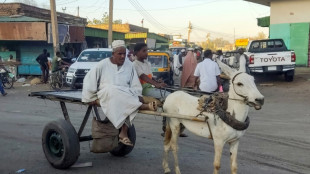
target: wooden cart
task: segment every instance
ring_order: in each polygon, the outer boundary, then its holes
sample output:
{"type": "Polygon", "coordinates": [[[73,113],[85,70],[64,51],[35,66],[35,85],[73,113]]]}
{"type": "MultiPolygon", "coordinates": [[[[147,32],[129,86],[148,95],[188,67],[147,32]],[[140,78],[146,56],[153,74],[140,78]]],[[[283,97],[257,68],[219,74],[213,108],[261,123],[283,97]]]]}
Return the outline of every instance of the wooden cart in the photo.
{"type": "MultiPolygon", "coordinates": [[[[47,99],[59,102],[63,113],[64,119],[61,119],[50,122],[45,126],[42,135],[42,144],[44,153],[47,159],[52,166],[59,169],[64,169],[68,168],[74,164],[77,160],[79,156],[80,152],[80,142],[89,141],[93,139],[91,135],[87,136],[82,136],[82,133],[89,118],[91,111],[93,110],[95,114],[96,120],[104,122],[108,122],[108,120],[101,120],[101,119],[98,113],[98,108],[95,106],[86,104],[81,101],[82,91],[80,90],[68,90],[64,91],[50,91],[32,92],[29,96],[33,97],[37,97],[43,99],[47,99]],[[77,132],[71,123],[66,105],[66,103],[70,103],[84,105],[88,107],[78,131],[77,132]]],[[[139,111],[139,113],[150,115],[158,116],[162,116],[175,118],[180,118],[195,121],[205,122],[206,118],[192,116],[188,116],[176,114],[170,114],[161,112],[145,111],[139,111]]],[[[134,146],[127,146],[119,142],[118,147],[109,152],[113,155],[118,156],[123,156],[129,154],[133,150],[134,146]]],[[[134,124],[128,130],[128,136],[132,143],[135,144],[136,138],[136,134],[134,124]]]]}

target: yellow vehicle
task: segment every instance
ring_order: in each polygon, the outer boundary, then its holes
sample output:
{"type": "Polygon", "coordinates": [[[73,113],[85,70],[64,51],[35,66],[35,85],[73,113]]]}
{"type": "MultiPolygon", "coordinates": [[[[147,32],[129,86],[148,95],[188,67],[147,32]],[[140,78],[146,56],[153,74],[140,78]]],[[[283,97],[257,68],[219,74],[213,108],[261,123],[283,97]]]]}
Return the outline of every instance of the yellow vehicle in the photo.
{"type": "Polygon", "coordinates": [[[157,52],[149,52],[148,55],[148,60],[151,64],[152,71],[154,78],[158,80],[161,79],[167,84],[172,86],[173,84],[174,86],[172,67],[171,69],[170,62],[170,57],[168,53],[166,52],[159,52],[155,51],[157,52]]]}

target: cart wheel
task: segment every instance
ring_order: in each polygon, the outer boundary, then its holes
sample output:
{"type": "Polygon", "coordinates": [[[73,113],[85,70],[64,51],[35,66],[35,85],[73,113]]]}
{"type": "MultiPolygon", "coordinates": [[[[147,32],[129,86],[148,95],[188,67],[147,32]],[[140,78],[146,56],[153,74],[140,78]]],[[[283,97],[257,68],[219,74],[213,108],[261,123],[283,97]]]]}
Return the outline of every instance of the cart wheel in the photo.
{"type": "MultiPolygon", "coordinates": [[[[112,155],[122,157],[120,156],[124,156],[128,154],[133,150],[134,146],[127,146],[121,143],[119,143],[118,147],[117,147],[111,151],[110,152],[112,155]]],[[[133,144],[134,145],[135,145],[136,139],[136,133],[134,125],[132,125],[128,130],[128,137],[133,144]]]]}
{"type": "Polygon", "coordinates": [[[68,168],[76,162],[79,156],[80,150],[79,138],[74,128],[68,121],[62,119],[58,119],[60,120],[53,121],[47,124],[44,129],[42,135],[42,145],[44,153],[47,159],[52,166],[58,169],[64,169],[68,168]]]}

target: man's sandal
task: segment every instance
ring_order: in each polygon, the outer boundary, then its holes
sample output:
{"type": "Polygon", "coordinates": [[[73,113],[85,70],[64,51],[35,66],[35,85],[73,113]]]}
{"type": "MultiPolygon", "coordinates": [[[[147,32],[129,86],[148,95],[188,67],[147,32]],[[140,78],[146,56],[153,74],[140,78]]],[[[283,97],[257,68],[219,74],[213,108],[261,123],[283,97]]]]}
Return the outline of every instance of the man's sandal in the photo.
{"type": "Polygon", "coordinates": [[[125,145],[129,146],[133,146],[133,145],[129,138],[128,137],[122,138],[119,137],[119,142],[120,142],[125,145]]]}
{"type": "Polygon", "coordinates": [[[148,104],[150,110],[153,111],[157,111],[157,102],[155,101],[152,102],[148,104]]]}

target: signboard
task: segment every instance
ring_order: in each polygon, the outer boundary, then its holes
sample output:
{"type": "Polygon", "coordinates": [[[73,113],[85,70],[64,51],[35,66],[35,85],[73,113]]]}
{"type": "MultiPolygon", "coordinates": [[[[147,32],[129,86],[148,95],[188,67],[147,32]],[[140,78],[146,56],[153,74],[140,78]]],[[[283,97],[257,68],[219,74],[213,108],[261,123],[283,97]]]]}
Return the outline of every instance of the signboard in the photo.
{"type": "Polygon", "coordinates": [[[249,39],[236,39],[235,43],[236,47],[241,46],[247,46],[249,41],[249,39]]]}
{"type": "Polygon", "coordinates": [[[16,40],[35,41],[45,41],[47,40],[46,33],[46,24],[43,22],[3,22],[5,23],[0,23],[0,40],[16,40]]]}
{"type": "Polygon", "coordinates": [[[143,38],[147,38],[147,33],[126,33],[125,35],[125,39],[132,39],[143,38]]]}

